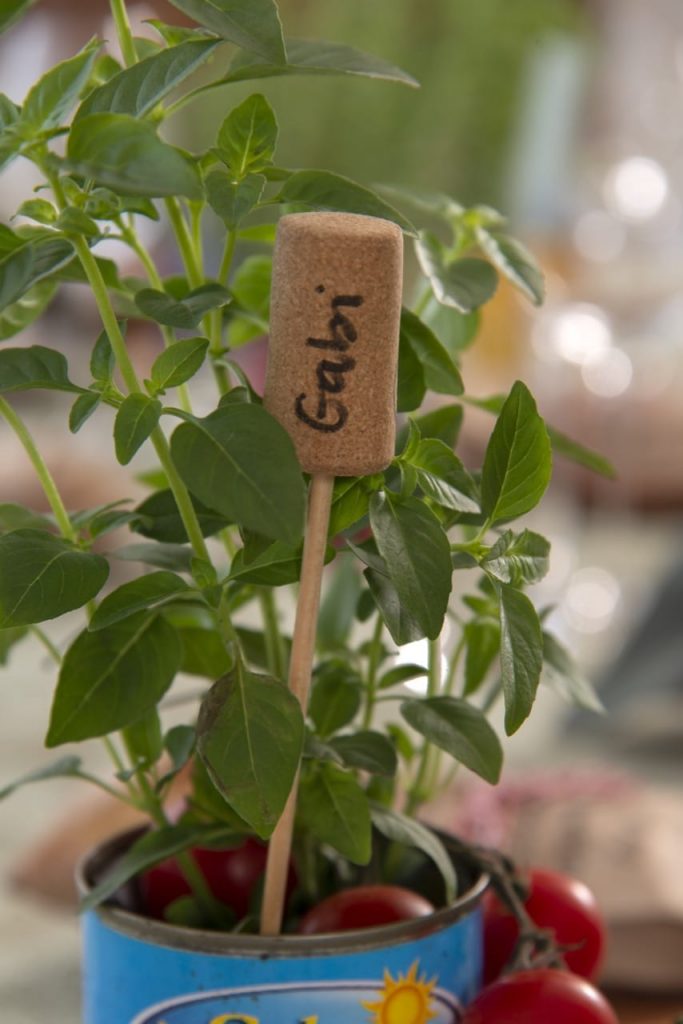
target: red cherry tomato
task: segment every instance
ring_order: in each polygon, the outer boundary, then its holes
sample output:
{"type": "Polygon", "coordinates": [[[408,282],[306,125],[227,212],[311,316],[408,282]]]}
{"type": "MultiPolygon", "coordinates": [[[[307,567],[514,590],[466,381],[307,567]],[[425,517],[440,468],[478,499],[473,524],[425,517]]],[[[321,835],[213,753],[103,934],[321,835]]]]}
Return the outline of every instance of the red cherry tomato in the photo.
{"type": "MultiPolygon", "coordinates": [[[[191,853],[216,899],[232,909],[240,920],[249,912],[252,895],[265,871],[268,847],[249,837],[240,847],[221,850],[205,848],[194,848],[191,853]]],[[[168,859],[146,871],[140,879],[143,900],[148,916],[163,920],[166,907],[180,897],[190,894],[191,890],[176,860],[168,859]]]]}
{"type": "Polygon", "coordinates": [[[465,1011],[461,1024],[545,1024],[619,1024],[616,1015],[601,993],[587,981],[567,971],[552,969],[535,969],[512,974],[499,980],[483,990],[465,1011]]]}
{"type": "Polygon", "coordinates": [[[433,913],[435,908],[427,899],[406,888],[390,885],[368,885],[345,889],[335,893],[312,908],[300,921],[298,931],[302,934],[321,934],[368,928],[420,917],[433,913]]]}
{"type": "MultiPolygon", "coordinates": [[[[538,927],[552,929],[559,945],[577,945],[576,949],[564,954],[567,965],[572,972],[588,979],[594,978],[598,972],[605,944],[605,927],[594,896],[589,888],[578,880],[557,872],[536,868],[529,873],[530,888],[525,908],[538,927]]],[[[489,890],[484,897],[484,983],[488,984],[499,976],[509,959],[519,932],[517,921],[510,911],[500,901],[493,891],[489,890]]]]}

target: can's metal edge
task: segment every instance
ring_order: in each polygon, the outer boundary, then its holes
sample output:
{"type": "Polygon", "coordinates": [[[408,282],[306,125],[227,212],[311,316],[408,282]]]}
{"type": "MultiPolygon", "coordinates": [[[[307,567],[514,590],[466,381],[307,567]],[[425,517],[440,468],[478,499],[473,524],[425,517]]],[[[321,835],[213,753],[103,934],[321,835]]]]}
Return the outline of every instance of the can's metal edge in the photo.
{"type": "MultiPolygon", "coordinates": [[[[104,904],[93,911],[105,926],[138,940],[177,950],[200,952],[213,955],[224,955],[263,959],[293,957],[321,956],[366,951],[416,940],[445,928],[475,909],[489,884],[489,876],[482,873],[470,887],[450,905],[424,917],[394,924],[336,934],[308,936],[300,935],[265,936],[216,932],[179,926],[151,919],[121,908],[104,904]]],[[[80,896],[87,894],[92,886],[89,880],[94,871],[125,850],[135,836],[144,830],[136,829],[118,835],[98,846],[83,857],[76,868],[76,882],[80,896]]],[[[440,833],[442,840],[448,846],[448,834],[440,833]]]]}

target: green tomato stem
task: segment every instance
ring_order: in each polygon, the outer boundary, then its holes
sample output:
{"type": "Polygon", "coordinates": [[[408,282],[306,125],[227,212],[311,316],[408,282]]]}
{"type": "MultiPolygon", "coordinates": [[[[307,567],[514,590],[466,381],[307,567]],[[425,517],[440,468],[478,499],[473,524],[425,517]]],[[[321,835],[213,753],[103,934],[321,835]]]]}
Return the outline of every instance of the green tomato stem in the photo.
{"type": "Polygon", "coordinates": [[[33,438],[22,419],[4,397],[0,396],[0,412],[14,432],[27,454],[35,470],[43,490],[52,510],[61,534],[67,540],[73,543],[77,542],[77,533],[70,520],[59,491],[51,474],[37,447],[33,438]]]}
{"type": "Polygon", "coordinates": [[[132,32],[124,0],[110,0],[110,8],[115,25],[118,39],[125,65],[129,67],[137,63],[137,56],[132,32]]]}

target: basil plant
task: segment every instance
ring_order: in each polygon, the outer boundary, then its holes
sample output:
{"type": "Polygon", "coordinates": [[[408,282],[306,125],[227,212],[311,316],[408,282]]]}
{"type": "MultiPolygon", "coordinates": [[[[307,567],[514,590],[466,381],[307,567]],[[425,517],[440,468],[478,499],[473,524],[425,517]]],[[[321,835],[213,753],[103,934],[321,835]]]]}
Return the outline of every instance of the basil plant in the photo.
{"type": "MultiPolygon", "coordinates": [[[[534,305],[543,301],[543,279],[528,252],[508,235],[503,217],[487,207],[464,208],[446,195],[367,187],[324,169],[288,169],[277,164],[278,121],[260,91],[231,106],[229,85],[285,76],[366,76],[411,89],[415,80],[395,66],[348,46],[285,38],[275,0],[173,0],[185,27],[151,21],[156,39],[133,37],[124,0],[110,0],[122,58],[113,57],[98,38],[36,80],[20,105],[0,94],[0,167],[25,159],[40,171],[41,183],[0,232],[0,414],[21,442],[49,502],[49,515],[12,503],[0,504],[0,648],[3,663],[21,655],[21,642],[32,636],[50,651],[56,679],[45,743],[57,758],[2,790],[60,775],[89,781],[146,813],[152,824],[90,901],[104,899],[129,876],[189,848],[271,836],[298,773],[295,857],[300,885],[311,899],[366,868],[379,848],[387,854],[372,877],[391,878],[416,846],[441,868],[452,893],[453,870],[438,839],[416,820],[420,808],[460,766],[494,785],[500,776],[504,750],[487,713],[503,700],[505,732],[514,734],[529,716],[545,664],[581,702],[596,703],[568,654],[546,630],[528,592],[548,569],[549,543],[517,523],[539,503],[550,481],[552,448],[606,471],[599,459],[547,428],[525,383],[487,399],[466,398],[458,358],[476,337],[481,307],[493,297],[502,274],[534,305]],[[286,686],[290,638],[283,624],[299,579],[307,487],[288,435],[262,406],[258,389],[234,358],[238,347],[267,332],[272,244],[282,211],[334,210],[382,217],[399,224],[416,253],[420,276],[401,320],[396,454],[387,472],[335,481],[312,693],[305,716],[286,686]],[[70,511],[11,396],[30,389],[64,392],[64,436],[96,427],[105,405],[115,412],[110,457],[127,466],[144,446],[153,449],[158,468],[143,475],[150,493],[137,503],[126,494],[105,506],[70,511]],[[22,330],[50,332],[43,315],[66,284],[88,289],[102,320],[100,336],[82,339],[90,354],[75,368],[50,344],[22,344],[22,330]],[[228,109],[207,152],[190,153],[165,141],[167,123],[220,86],[228,109]],[[463,416],[471,405],[492,415],[482,467],[466,466],[456,453],[463,416]],[[166,222],[182,272],[164,277],[138,228],[147,220],[166,222]],[[157,334],[159,353],[142,380],[126,345],[127,325],[135,319],[157,334]],[[101,737],[112,761],[111,778],[90,772],[72,745],[101,737]],[[62,649],[41,624],[80,608],[83,621],[62,649]],[[135,256],[140,277],[125,276],[99,245],[115,238],[135,256]],[[165,809],[168,791],[181,771],[189,778],[184,814],[171,822],[165,809]],[[396,660],[397,648],[421,639],[430,653],[424,664],[396,660]],[[120,558],[136,564],[137,576],[111,590],[110,569],[120,558]],[[197,379],[213,387],[213,412],[195,413],[197,379]],[[172,689],[179,673],[199,678],[192,695],[172,689]],[[423,676],[422,696],[404,686],[423,676]],[[222,252],[212,253],[219,222],[222,252]],[[439,643],[447,619],[450,643],[439,643]]],[[[30,0],[9,0],[0,16],[3,31],[30,6],[30,0]]]]}

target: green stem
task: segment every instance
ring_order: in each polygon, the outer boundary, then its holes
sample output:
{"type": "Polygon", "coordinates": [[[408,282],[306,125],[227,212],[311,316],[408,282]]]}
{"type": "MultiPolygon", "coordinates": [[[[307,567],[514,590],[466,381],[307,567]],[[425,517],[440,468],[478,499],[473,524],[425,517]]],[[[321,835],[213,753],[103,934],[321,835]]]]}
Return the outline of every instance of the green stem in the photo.
{"type": "MultiPolygon", "coordinates": [[[[410,816],[415,814],[419,807],[428,797],[427,781],[430,777],[432,757],[432,745],[426,739],[422,746],[417,772],[413,782],[408,792],[405,813],[410,816]]],[[[429,642],[429,663],[427,697],[433,697],[439,693],[441,681],[441,646],[438,638],[429,642]]]]}
{"type": "MultiPolygon", "coordinates": [[[[80,238],[74,240],[74,245],[90,285],[121,374],[130,393],[144,393],[132,364],[103,279],[98,265],[85,242],[80,238]]],[[[149,435],[167,478],[195,555],[205,561],[211,561],[190,496],[172,461],[169,446],[162,429],[158,425],[149,435]]]]}
{"type": "Polygon", "coordinates": [[[285,681],[287,677],[286,653],[279,626],[277,611],[274,596],[271,590],[267,588],[259,588],[258,597],[261,609],[264,626],[264,633],[267,661],[269,672],[277,679],[285,681]]]}
{"type": "Polygon", "coordinates": [[[365,696],[365,704],[363,718],[363,728],[368,729],[371,724],[377,697],[377,676],[381,658],[381,641],[384,624],[381,615],[378,614],[369,649],[368,658],[368,669],[365,696]]]}
{"type": "Polygon", "coordinates": [[[450,657],[447,675],[444,684],[444,693],[448,695],[452,694],[455,682],[456,674],[459,662],[466,645],[465,637],[462,633],[452,652],[450,657]]]}
{"type": "Polygon", "coordinates": [[[200,287],[203,282],[203,277],[195,250],[191,233],[178,201],[175,197],[165,199],[165,204],[185,269],[191,288],[200,287]]]}
{"type": "Polygon", "coordinates": [[[0,414],[5,418],[24,448],[35,470],[63,538],[73,543],[77,543],[77,533],[71,522],[55,482],[34,442],[33,438],[23,421],[10,404],[0,395],[0,414]]]}
{"type": "Polygon", "coordinates": [[[137,56],[131,28],[125,4],[125,0],[110,0],[110,6],[124,62],[128,68],[137,62],[137,56]]]}
{"type": "Polygon", "coordinates": [[[30,630],[42,644],[56,663],[61,665],[62,657],[59,651],[44,631],[38,625],[31,625],[30,630]]]}

